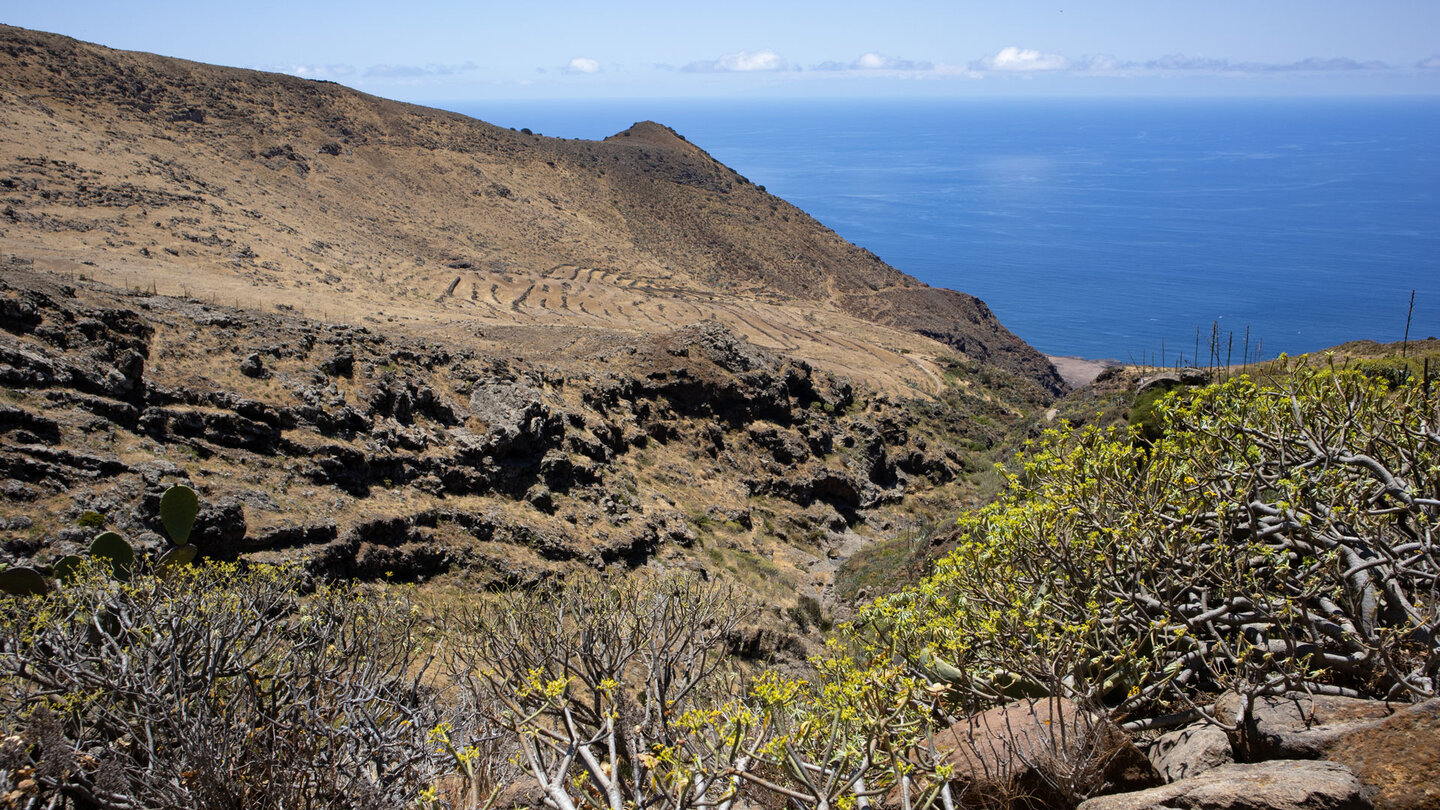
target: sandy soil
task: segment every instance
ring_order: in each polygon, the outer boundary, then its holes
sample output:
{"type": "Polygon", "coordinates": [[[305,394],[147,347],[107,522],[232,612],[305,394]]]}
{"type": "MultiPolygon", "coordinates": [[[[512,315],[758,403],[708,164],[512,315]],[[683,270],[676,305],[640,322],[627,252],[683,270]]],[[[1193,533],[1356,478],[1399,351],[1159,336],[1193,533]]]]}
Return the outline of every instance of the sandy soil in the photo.
{"type": "Polygon", "coordinates": [[[1107,368],[1124,365],[1118,361],[1110,360],[1093,360],[1079,357],[1063,356],[1047,356],[1070,388],[1079,388],[1092,382],[1107,368]]]}

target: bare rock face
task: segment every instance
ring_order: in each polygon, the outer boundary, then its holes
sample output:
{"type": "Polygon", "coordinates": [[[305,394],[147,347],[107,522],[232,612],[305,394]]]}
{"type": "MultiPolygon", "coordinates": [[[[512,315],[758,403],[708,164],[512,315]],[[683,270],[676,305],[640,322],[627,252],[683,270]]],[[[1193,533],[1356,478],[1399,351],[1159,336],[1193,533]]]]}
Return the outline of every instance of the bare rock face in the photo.
{"type": "Polygon", "coordinates": [[[469,407],[472,415],[486,423],[489,429],[490,440],[497,452],[503,453],[527,441],[543,437],[546,431],[546,417],[550,416],[538,390],[525,382],[485,381],[478,385],[471,397],[469,407]]]}
{"type": "Polygon", "coordinates": [[[1147,752],[1149,759],[1166,781],[1171,783],[1198,775],[1214,768],[1234,762],[1234,755],[1228,735],[1221,729],[1207,723],[1194,725],[1164,735],[1153,742],[1147,752]]]}
{"type": "Polygon", "coordinates": [[[1163,784],[1162,777],[1122,730],[1103,718],[1093,717],[1065,699],[1019,701],[976,715],[934,735],[929,742],[948,759],[957,774],[952,790],[961,806],[989,806],[998,801],[1016,808],[1046,808],[1070,805],[1074,799],[1057,786],[1064,783],[1083,795],[1139,789],[1163,784]]]}
{"type": "Polygon", "coordinates": [[[1372,807],[1359,780],[1347,768],[1334,762],[1275,760],[1251,764],[1227,764],[1165,786],[1129,793],[1104,796],[1086,801],[1079,805],[1079,810],[1366,810],[1372,807]]]}
{"type": "MultiPolygon", "coordinates": [[[[1244,728],[1246,749],[1251,759],[1329,759],[1349,767],[1364,785],[1368,797],[1380,808],[1431,808],[1440,806],[1440,698],[1409,706],[1339,697],[1301,695],[1260,699],[1251,710],[1251,718],[1244,728]]],[[[1234,697],[1222,700],[1216,710],[1222,722],[1232,722],[1240,706],[1234,697]]]]}
{"type": "Polygon", "coordinates": [[[1344,697],[1295,694],[1257,698],[1247,719],[1241,717],[1242,708],[1239,696],[1227,695],[1217,703],[1216,716],[1223,724],[1234,726],[1243,719],[1241,730],[1241,747],[1245,758],[1250,760],[1283,759],[1320,759],[1353,726],[1390,716],[1394,706],[1383,702],[1344,697]]]}
{"type": "Polygon", "coordinates": [[[1417,810],[1440,807],[1440,699],[1432,699],[1424,703],[1399,709],[1395,714],[1380,720],[1352,726],[1325,748],[1325,757],[1348,766],[1366,787],[1367,793],[1377,808],[1392,808],[1396,810],[1417,810]]]}

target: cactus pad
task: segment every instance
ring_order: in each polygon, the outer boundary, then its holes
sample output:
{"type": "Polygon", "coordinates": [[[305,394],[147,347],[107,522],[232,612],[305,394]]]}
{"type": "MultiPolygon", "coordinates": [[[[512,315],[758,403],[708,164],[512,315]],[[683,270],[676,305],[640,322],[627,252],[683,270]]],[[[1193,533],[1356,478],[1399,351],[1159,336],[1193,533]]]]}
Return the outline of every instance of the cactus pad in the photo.
{"type": "Polygon", "coordinates": [[[14,567],[0,571],[0,590],[17,596],[30,595],[41,595],[49,591],[49,586],[45,579],[38,571],[28,567],[14,567]]]}
{"type": "Polygon", "coordinates": [[[195,545],[188,545],[173,546],[160,556],[156,563],[155,568],[157,574],[163,577],[173,569],[190,564],[196,557],[199,551],[195,545]]]}
{"type": "Polygon", "coordinates": [[[135,563],[135,555],[132,548],[121,535],[112,531],[106,531],[97,536],[91,545],[90,552],[92,556],[109,562],[116,578],[123,581],[128,580],[135,563]]]}
{"type": "Polygon", "coordinates": [[[66,555],[53,564],[52,571],[55,578],[65,583],[71,582],[77,575],[84,562],[83,558],[75,555],[66,555]]]}
{"type": "Polygon", "coordinates": [[[161,498],[160,507],[161,519],[172,542],[179,546],[187,543],[198,512],[198,497],[193,489],[185,485],[173,485],[165,491],[161,498]]]}

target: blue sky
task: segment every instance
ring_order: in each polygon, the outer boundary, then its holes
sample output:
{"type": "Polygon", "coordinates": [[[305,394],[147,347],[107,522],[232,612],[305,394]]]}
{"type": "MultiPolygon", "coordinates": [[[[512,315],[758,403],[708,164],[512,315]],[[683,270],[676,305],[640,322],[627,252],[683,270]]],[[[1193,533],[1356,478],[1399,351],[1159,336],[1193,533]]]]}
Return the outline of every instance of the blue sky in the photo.
{"type": "Polygon", "coordinates": [[[797,2],[737,0],[721,3],[688,3],[683,0],[560,0],[384,3],[353,0],[270,2],[0,0],[0,21],[117,47],[332,80],[376,94],[419,102],[469,99],[554,98],[1114,95],[1342,95],[1440,94],[1440,0],[1073,0],[976,2],[927,0],[797,2]]]}

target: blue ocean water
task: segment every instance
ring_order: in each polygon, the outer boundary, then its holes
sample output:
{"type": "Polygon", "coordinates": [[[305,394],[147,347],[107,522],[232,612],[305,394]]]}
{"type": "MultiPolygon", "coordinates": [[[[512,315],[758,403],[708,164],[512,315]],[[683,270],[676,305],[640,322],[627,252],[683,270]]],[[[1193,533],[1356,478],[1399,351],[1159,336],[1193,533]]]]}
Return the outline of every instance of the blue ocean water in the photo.
{"type": "Polygon", "coordinates": [[[1411,337],[1440,336],[1440,99],[1206,100],[1107,99],[926,101],[624,101],[455,103],[449,108],[498,124],[561,137],[601,138],[646,118],[668,124],[712,155],[898,268],[932,285],[964,290],[985,300],[1010,329],[1046,353],[1126,360],[1193,355],[1199,332],[1201,362],[1207,359],[1212,328],[1234,336],[1233,358],[1238,362],[1246,329],[1267,356],[1316,350],[1352,339],[1401,340],[1412,290],[1416,291],[1411,337]]]}

